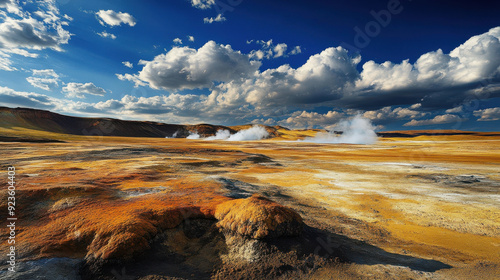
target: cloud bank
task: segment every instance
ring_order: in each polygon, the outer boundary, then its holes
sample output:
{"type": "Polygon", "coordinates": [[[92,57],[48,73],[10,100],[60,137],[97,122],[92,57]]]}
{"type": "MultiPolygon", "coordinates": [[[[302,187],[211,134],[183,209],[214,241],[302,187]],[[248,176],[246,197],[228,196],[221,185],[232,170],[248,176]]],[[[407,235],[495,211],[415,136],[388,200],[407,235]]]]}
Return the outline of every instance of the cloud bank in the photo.
{"type": "MultiPolygon", "coordinates": [[[[198,88],[210,88],[210,93],[207,100],[199,100],[209,107],[230,109],[248,106],[263,115],[269,115],[279,107],[327,106],[363,110],[373,110],[399,105],[401,109],[420,103],[419,111],[438,108],[449,109],[483,90],[488,90],[491,98],[500,95],[500,89],[491,86],[500,84],[500,26],[482,34],[471,38],[448,54],[440,50],[424,54],[413,64],[406,60],[400,63],[386,62],[379,64],[373,61],[369,61],[363,64],[361,73],[356,68],[361,60],[360,56],[350,54],[343,47],[328,48],[320,53],[313,55],[300,67],[293,68],[286,64],[278,67],[260,71],[261,64],[259,60],[270,53],[254,51],[246,55],[234,50],[228,45],[222,45],[210,41],[199,49],[175,47],[165,54],[159,55],[152,61],[142,61],[143,69],[137,74],[118,74],[119,79],[132,81],[139,85],[147,85],[154,89],[161,89],[173,91],[198,88]]],[[[271,40],[260,44],[269,45],[272,57],[284,55],[284,46],[274,45],[271,40]]]]}
{"type": "MultiPolygon", "coordinates": [[[[500,97],[500,26],[473,37],[448,53],[438,50],[421,55],[414,63],[409,61],[377,63],[371,60],[362,65],[362,71],[357,71],[362,57],[350,53],[341,47],[331,47],[311,56],[301,65],[293,67],[287,64],[267,69],[261,69],[263,59],[256,54],[258,50],[271,58],[290,55],[291,51],[285,48],[285,43],[275,44],[271,40],[258,42],[262,49],[242,53],[231,46],[210,41],[198,48],[175,46],[150,60],[141,60],[134,72],[116,75],[122,80],[133,82],[138,86],[168,91],[146,97],[126,96],[95,103],[75,102],[39,95],[40,99],[27,97],[36,95],[17,92],[9,89],[8,99],[11,105],[16,99],[19,106],[30,106],[43,99],[37,108],[72,108],[76,113],[118,115],[130,118],[186,123],[208,122],[222,124],[261,123],[272,125],[278,124],[292,128],[331,128],[343,118],[360,114],[377,124],[383,124],[399,121],[409,126],[453,123],[476,117],[482,121],[497,119],[495,108],[468,108],[465,103],[471,100],[485,100],[500,97]],[[207,89],[203,94],[193,90],[186,94],[182,90],[207,89]],[[273,52],[265,54],[264,50],[273,52]]],[[[13,28],[0,30],[0,68],[5,70],[14,69],[9,57],[16,55],[36,58],[39,50],[48,49],[58,50],[63,44],[64,25],[70,20],[46,5],[43,13],[26,14],[22,9],[16,10],[11,1],[8,8],[6,2],[2,2],[3,16],[6,20],[0,26],[11,24],[13,28]],[[37,28],[26,27],[21,33],[33,31],[36,35],[34,41],[24,45],[23,40],[16,40],[21,22],[29,23],[33,26],[44,25],[37,28]],[[37,40],[48,34],[57,40],[37,40]],[[21,12],[22,18],[15,14],[21,12]],[[58,21],[52,15],[57,15],[58,21]]],[[[83,98],[87,94],[102,96],[106,91],[92,84],[87,87],[67,84],[62,91],[70,96],[83,98]]],[[[45,90],[52,90],[59,86],[59,77],[32,73],[28,80],[33,86],[45,90]]]]}
{"type": "Polygon", "coordinates": [[[137,85],[176,92],[183,89],[209,88],[209,95],[191,96],[180,114],[191,112],[196,108],[201,109],[200,114],[221,121],[244,119],[251,121],[262,119],[269,123],[278,123],[292,127],[326,126],[344,115],[353,115],[359,111],[374,122],[382,124],[397,120],[406,120],[408,126],[430,123],[447,123],[460,120],[453,112],[443,112],[457,107],[468,100],[500,97],[500,26],[485,33],[472,37],[449,53],[439,50],[423,54],[413,64],[406,60],[399,63],[369,61],[363,64],[361,73],[356,69],[362,57],[350,53],[342,47],[328,48],[312,56],[301,66],[294,68],[287,64],[261,71],[261,59],[267,56],[272,57],[284,55],[284,45],[262,40],[256,42],[264,48],[245,54],[235,50],[229,45],[223,45],[210,41],[200,48],[174,47],[166,53],[157,56],[151,61],[141,61],[142,69],[136,74],[118,74],[119,79],[132,81],[137,85]],[[314,113],[316,107],[331,107],[329,115],[314,113]],[[430,122],[429,111],[443,111],[442,116],[430,122]],[[254,119],[245,119],[252,114],[254,119]],[[233,112],[230,118],[227,111],[233,112]]]}
{"type": "Polygon", "coordinates": [[[6,0],[0,2],[0,70],[13,71],[17,70],[11,59],[11,55],[17,55],[25,57],[34,58],[38,57],[38,51],[46,49],[51,49],[57,51],[62,51],[61,45],[67,44],[73,34],[63,28],[73,19],[66,15],[61,15],[55,0],[23,2],[23,8],[18,1],[12,1],[6,0]]]}

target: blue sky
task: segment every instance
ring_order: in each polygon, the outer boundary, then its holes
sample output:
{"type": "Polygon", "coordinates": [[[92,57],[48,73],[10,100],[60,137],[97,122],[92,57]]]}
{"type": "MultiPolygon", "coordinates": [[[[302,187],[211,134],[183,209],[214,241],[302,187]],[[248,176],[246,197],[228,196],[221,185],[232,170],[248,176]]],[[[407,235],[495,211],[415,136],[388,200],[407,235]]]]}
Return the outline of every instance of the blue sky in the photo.
{"type": "Polygon", "coordinates": [[[419,1],[402,0],[374,1],[249,1],[243,0],[99,1],[59,0],[37,1],[0,0],[0,105],[11,107],[32,107],[78,116],[96,116],[178,123],[208,123],[229,125],[258,123],[296,128],[334,128],[341,120],[359,115],[369,119],[379,130],[422,129],[498,130],[500,119],[500,4],[490,1],[419,1]]]}

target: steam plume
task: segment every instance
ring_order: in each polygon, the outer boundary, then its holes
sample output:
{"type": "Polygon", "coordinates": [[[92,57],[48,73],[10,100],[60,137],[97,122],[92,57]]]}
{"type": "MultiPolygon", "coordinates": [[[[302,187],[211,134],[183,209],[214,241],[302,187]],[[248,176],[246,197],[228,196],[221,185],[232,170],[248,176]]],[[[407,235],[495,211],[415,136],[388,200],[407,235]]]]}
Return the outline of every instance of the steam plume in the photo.
{"type": "Polygon", "coordinates": [[[204,140],[214,140],[237,141],[245,141],[260,140],[265,138],[269,136],[269,134],[264,127],[255,125],[250,128],[238,131],[236,134],[231,135],[229,130],[218,130],[215,136],[208,137],[204,140]]]}
{"type": "Polygon", "coordinates": [[[199,136],[198,132],[190,132],[190,134],[185,138],[190,139],[200,139],[200,134],[199,136]]]}
{"type": "Polygon", "coordinates": [[[319,133],[312,137],[308,137],[301,141],[307,142],[322,143],[338,143],[361,144],[372,144],[376,142],[377,136],[371,123],[368,119],[364,118],[357,114],[355,117],[349,120],[345,120],[340,122],[336,129],[337,130],[342,130],[344,134],[337,136],[332,133],[319,133]]]}

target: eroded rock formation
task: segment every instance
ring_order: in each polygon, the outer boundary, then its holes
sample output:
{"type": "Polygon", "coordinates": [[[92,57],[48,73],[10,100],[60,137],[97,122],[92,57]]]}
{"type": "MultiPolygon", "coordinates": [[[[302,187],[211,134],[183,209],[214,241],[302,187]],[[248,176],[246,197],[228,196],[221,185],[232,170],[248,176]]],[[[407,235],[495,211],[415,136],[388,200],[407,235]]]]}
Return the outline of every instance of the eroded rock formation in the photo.
{"type": "Polygon", "coordinates": [[[232,232],[247,237],[256,239],[273,238],[284,236],[295,236],[300,235],[303,230],[303,222],[301,217],[293,210],[273,202],[257,194],[255,194],[249,198],[233,200],[225,202],[217,206],[215,216],[219,221],[218,225],[222,230],[232,232]]]}

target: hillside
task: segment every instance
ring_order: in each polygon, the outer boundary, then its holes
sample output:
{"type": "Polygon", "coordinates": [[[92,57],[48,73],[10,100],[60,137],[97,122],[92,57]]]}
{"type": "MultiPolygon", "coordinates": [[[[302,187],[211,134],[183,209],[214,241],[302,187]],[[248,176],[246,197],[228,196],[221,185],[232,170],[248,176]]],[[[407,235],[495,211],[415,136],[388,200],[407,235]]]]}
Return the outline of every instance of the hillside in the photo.
{"type": "Polygon", "coordinates": [[[214,135],[219,129],[225,129],[233,133],[239,130],[223,126],[206,124],[190,125],[167,124],[163,123],[146,121],[136,121],[122,120],[110,118],[95,118],[75,117],[58,114],[49,111],[26,108],[16,108],[0,107],[0,127],[9,128],[15,127],[59,133],[77,135],[100,136],[148,137],[159,137],[163,138],[168,137],[184,138],[194,131],[203,137],[214,135]]]}
{"type": "MultiPolygon", "coordinates": [[[[228,130],[231,134],[250,128],[252,124],[233,126],[227,126],[207,124],[186,125],[162,123],[158,122],[121,120],[112,118],[93,118],[68,116],[48,111],[28,108],[16,108],[0,107],[0,128],[9,129],[23,129],[30,132],[28,137],[5,135],[0,134],[0,141],[5,142],[11,141],[24,142],[46,142],[61,138],[58,136],[54,138],[49,136],[44,138],[33,137],[33,130],[43,134],[52,133],[70,135],[93,136],[143,137],[166,138],[185,138],[191,134],[196,133],[202,138],[215,135],[218,130],[228,130]]],[[[397,131],[377,132],[378,137],[389,138],[422,138],[438,136],[445,136],[451,139],[458,139],[466,137],[485,136],[500,136],[500,132],[478,132],[454,130],[411,130],[407,131],[397,131]]],[[[292,141],[309,137],[313,137],[319,132],[325,132],[325,130],[313,129],[292,130],[281,126],[269,126],[261,125],[267,130],[270,139],[292,141]]],[[[335,131],[339,136],[342,132],[335,131]]]]}

